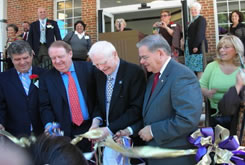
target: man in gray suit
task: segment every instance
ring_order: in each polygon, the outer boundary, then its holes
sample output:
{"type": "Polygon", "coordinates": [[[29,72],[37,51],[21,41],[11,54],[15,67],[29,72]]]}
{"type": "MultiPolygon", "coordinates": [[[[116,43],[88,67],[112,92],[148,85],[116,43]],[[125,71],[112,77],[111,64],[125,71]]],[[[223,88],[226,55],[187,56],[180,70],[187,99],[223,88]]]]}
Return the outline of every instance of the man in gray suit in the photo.
{"type": "MultiPolygon", "coordinates": [[[[197,129],[199,122],[202,109],[202,96],[200,87],[197,79],[193,72],[183,65],[176,62],[175,60],[171,59],[171,49],[166,40],[161,35],[149,35],[136,44],[139,50],[140,63],[146,68],[148,72],[153,72],[154,74],[149,78],[145,94],[143,108],[143,128],[138,133],[142,140],[146,141],[148,146],[154,146],[163,148],[180,149],[188,149],[192,146],[188,143],[187,139],[190,134],[197,129]]],[[[185,156],[176,158],[158,159],[148,159],[149,165],[188,165],[195,164],[195,155],[185,156]]],[[[137,131],[133,127],[134,132],[137,131]]]]}

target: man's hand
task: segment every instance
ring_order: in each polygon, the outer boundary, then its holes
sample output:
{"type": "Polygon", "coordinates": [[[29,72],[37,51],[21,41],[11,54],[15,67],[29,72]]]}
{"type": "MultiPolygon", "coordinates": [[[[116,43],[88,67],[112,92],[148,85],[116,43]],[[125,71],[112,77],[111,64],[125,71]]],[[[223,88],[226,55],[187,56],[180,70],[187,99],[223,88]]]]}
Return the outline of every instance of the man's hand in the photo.
{"type": "Polygon", "coordinates": [[[130,130],[129,132],[128,128],[124,128],[126,129],[120,130],[117,132],[116,133],[114,137],[113,136],[113,140],[120,144],[121,144],[121,137],[124,136],[130,136],[130,130]]]}
{"type": "Polygon", "coordinates": [[[0,126],[0,130],[3,130],[4,132],[5,128],[1,123],[0,126]]]}
{"type": "Polygon", "coordinates": [[[99,127],[100,121],[99,119],[95,118],[94,117],[91,127],[90,126],[89,131],[93,129],[95,129],[99,127]]]}
{"type": "Polygon", "coordinates": [[[151,127],[152,126],[148,125],[146,126],[142,129],[140,130],[138,134],[142,140],[147,142],[153,139],[153,136],[151,134],[151,127]]]}
{"type": "Polygon", "coordinates": [[[198,48],[193,48],[193,53],[196,53],[198,50],[198,48]]]}

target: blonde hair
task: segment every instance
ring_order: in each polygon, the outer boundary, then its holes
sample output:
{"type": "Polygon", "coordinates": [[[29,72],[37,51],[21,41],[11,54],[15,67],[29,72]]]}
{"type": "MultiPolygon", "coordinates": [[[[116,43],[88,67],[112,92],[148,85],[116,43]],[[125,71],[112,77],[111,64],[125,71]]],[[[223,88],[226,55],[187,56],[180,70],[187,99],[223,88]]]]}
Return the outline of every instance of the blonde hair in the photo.
{"type": "Polygon", "coordinates": [[[123,24],[124,24],[125,28],[127,26],[126,21],[122,18],[118,18],[117,20],[116,18],[115,25],[120,23],[123,24]]]}
{"type": "Polygon", "coordinates": [[[237,66],[241,65],[240,64],[240,57],[238,56],[241,56],[243,60],[244,52],[244,47],[242,41],[237,37],[233,35],[229,35],[231,34],[223,36],[219,42],[218,42],[216,50],[216,59],[219,63],[222,62],[220,57],[220,53],[219,51],[222,47],[226,45],[233,46],[236,52],[236,56],[233,60],[233,63],[237,66]]]}

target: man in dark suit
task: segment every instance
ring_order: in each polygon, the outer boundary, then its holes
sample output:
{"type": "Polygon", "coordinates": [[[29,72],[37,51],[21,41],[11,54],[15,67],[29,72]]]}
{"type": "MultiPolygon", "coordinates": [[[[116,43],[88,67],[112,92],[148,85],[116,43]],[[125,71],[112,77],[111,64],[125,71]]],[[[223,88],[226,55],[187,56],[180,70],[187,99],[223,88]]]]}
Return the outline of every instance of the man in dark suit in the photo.
{"type": "Polygon", "coordinates": [[[30,27],[30,23],[26,21],[24,21],[22,25],[23,29],[23,33],[20,34],[20,38],[21,36],[23,40],[27,41],[28,39],[29,31],[30,27]]]}
{"type": "Polygon", "coordinates": [[[0,73],[0,129],[4,129],[12,134],[16,136],[23,135],[30,135],[32,131],[37,135],[43,132],[43,126],[40,117],[39,109],[38,88],[38,81],[34,85],[34,80],[30,80],[29,76],[33,74],[40,76],[39,75],[44,72],[44,70],[36,67],[32,67],[32,60],[33,56],[31,47],[28,43],[22,40],[15,41],[8,47],[7,52],[10,57],[15,67],[5,72],[0,73]]]}
{"type": "MultiPolygon", "coordinates": [[[[197,129],[199,122],[202,109],[202,95],[199,83],[193,72],[183,65],[176,62],[175,60],[171,59],[171,49],[166,40],[160,35],[149,35],[136,44],[139,50],[140,63],[146,68],[148,72],[153,72],[154,74],[150,77],[148,81],[144,98],[143,111],[143,127],[138,133],[142,140],[146,141],[149,146],[174,149],[188,149],[191,147],[187,140],[188,136],[197,129]]],[[[176,158],[156,159],[148,159],[149,165],[178,165],[176,164],[186,165],[195,164],[195,155],[185,156],[176,158]]]]}
{"type": "MultiPolygon", "coordinates": [[[[49,55],[53,65],[55,67],[43,75],[40,79],[40,104],[41,118],[45,127],[46,133],[50,133],[50,127],[51,129],[54,121],[60,124],[60,129],[64,131],[64,135],[72,138],[76,135],[84,133],[88,130],[91,124],[91,119],[95,96],[95,81],[93,78],[93,67],[91,63],[87,62],[72,62],[72,50],[70,46],[63,41],[56,41],[49,47],[49,55]]],[[[91,149],[90,144],[85,139],[80,143],[79,147],[85,152],[91,149]]]]}
{"type": "Polygon", "coordinates": [[[46,18],[47,16],[45,8],[40,7],[39,9],[38,7],[38,16],[39,20],[35,21],[36,22],[31,23],[30,30],[28,37],[28,41],[35,53],[34,58],[34,65],[37,65],[49,59],[48,53],[48,49],[51,44],[56,40],[61,40],[60,30],[59,29],[56,21],[51,20],[46,18]]]}
{"type": "MultiPolygon", "coordinates": [[[[137,121],[141,118],[141,111],[146,82],[144,73],[142,69],[138,66],[134,64],[129,63],[119,58],[117,52],[115,48],[110,42],[104,41],[99,41],[94,44],[91,48],[88,54],[93,64],[98,68],[95,73],[96,80],[97,86],[97,100],[93,116],[93,123],[90,129],[101,129],[103,133],[102,139],[109,135],[114,135],[118,130],[123,129],[129,126],[133,123],[137,121]],[[103,120],[103,126],[99,128],[98,127],[103,120]]],[[[103,164],[117,164],[116,159],[118,153],[109,148],[105,147],[103,157],[103,164]]]]}

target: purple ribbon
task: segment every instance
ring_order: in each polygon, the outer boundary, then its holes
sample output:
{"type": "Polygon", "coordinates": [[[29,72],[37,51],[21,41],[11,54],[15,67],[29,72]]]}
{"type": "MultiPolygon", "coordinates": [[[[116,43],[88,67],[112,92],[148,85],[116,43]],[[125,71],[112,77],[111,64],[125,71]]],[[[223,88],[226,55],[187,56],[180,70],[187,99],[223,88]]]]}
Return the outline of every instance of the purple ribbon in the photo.
{"type": "MultiPolygon", "coordinates": [[[[229,138],[223,141],[222,141],[218,144],[219,148],[228,150],[234,154],[231,158],[230,160],[237,165],[245,165],[245,152],[240,150],[237,150],[239,146],[239,145],[236,139],[232,136],[229,137],[229,138]]],[[[200,131],[202,135],[202,136],[197,137],[196,139],[190,136],[188,139],[190,143],[197,147],[198,147],[197,153],[196,156],[196,161],[200,161],[202,158],[207,152],[207,147],[210,145],[202,146],[201,142],[201,138],[211,136],[212,138],[212,144],[214,144],[215,138],[213,129],[210,127],[207,128],[201,128],[200,131]]]]}

